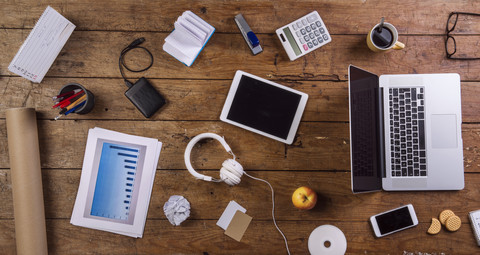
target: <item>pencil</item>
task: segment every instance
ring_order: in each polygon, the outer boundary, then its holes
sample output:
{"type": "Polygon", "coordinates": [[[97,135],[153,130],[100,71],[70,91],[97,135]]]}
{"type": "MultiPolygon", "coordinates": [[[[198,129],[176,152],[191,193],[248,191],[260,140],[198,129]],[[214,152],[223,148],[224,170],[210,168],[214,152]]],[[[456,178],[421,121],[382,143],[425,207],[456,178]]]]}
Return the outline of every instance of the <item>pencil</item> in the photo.
{"type": "MultiPolygon", "coordinates": [[[[65,112],[64,116],[65,114],[65,116],[72,112],[73,112],[84,105],[86,102],[86,100],[85,100],[79,104],[71,109],[65,112]]],[[[61,119],[62,113],[61,113],[53,119],[58,120],[60,117],[61,119]]]]}
{"type": "Polygon", "coordinates": [[[69,106],[63,108],[60,112],[60,114],[62,114],[68,111],[77,105],[84,101],[85,101],[86,97],[86,94],[83,94],[82,96],[72,103],[68,105],[69,106]]]}
{"type": "Polygon", "coordinates": [[[64,114],[65,116],[73,112],[83,106],[86,102],[86,100],[85,100],[79,104],[71,109],[69,110],[64,114]]]}

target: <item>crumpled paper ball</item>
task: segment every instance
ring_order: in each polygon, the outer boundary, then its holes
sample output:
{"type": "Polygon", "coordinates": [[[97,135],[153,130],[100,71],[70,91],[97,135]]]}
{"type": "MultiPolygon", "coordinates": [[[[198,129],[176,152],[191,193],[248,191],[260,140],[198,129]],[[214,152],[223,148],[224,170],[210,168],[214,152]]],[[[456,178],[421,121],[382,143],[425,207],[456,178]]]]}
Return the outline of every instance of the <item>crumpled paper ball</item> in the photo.
{"type": "Polygon", "coordinates": [[[163,209],[166,217],[172,225],[177,226],[181,224],[184,221],[190,216],[190,204],[187,199],[182,196],[178,195],[174,195],[169,198],[169,199],[164,205],[163,209]]]}

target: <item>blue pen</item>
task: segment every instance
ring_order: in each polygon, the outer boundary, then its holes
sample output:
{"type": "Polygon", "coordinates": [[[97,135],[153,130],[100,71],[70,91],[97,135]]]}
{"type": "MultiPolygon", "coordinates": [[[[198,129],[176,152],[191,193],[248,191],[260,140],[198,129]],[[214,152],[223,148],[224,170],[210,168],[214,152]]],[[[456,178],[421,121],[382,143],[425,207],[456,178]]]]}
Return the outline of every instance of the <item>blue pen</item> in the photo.
{"type": "Polygon", "coordinates": [[[84,105],[86,101],[86,100],[82,102],[65,113],[65,116],[72,112],[73,112],[77,109],[84,105]]]}
{"type": "MultiPolygon", "coordinates": [[[[71,109],[66,112],[65,113],[64,115],[66,116],[67,115],[72,112],[73,112],[77,109],[83,106],[86,102],[86,100],[83,101],[83,102],[77,105],[71,109]]],[[[62,116],[61,114],[56,117],[55,116],[55,120],[57,120],[62,116]]]]}

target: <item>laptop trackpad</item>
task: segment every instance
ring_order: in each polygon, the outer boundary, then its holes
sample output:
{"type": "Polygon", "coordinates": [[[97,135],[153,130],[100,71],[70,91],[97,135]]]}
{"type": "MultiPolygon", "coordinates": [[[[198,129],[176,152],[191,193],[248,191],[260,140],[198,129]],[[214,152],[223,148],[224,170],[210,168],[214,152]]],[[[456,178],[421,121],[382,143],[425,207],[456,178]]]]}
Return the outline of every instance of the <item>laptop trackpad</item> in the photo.
{"type": "Polygon", "coordinates": [[[432,147],[436,149],[455,148],[458,146],[457,139],[456,114],[431,114],[431,127],[432,147]]]}

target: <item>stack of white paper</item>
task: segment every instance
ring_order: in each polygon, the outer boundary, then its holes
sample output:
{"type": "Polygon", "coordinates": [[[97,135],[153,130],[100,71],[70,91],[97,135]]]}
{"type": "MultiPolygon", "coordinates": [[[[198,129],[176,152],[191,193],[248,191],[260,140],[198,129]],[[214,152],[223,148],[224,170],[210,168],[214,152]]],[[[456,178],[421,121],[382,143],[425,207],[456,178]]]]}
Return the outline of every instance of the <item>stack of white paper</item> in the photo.
{"type": "Polygon", "coordinates": [[[215,30],[215,28],[190,11],[185,11],[177,20],[174,25],[175,29],[170,35],[166,37],[163,49],[168,53],[186,65],[191,66],[196,58],[203,48],[215,30]]]}
{"type": "Polygon", "coordinates": [[[40,83],[45,75],[48,71],[56,58],[75,28],[75,25],[73,24],[52,8],[48,6],[15,56],[8,68],[12,72],[36,83],[40,83]]]}
{"type": "Polygon", "coordinates": [[[162,144],[156,139],[130,135],[99,128],[89,129],[80,183],[71,219],[71,224],[116,233],[133,237],[142,237],[148,210],[154,179],[162,144]]]}

